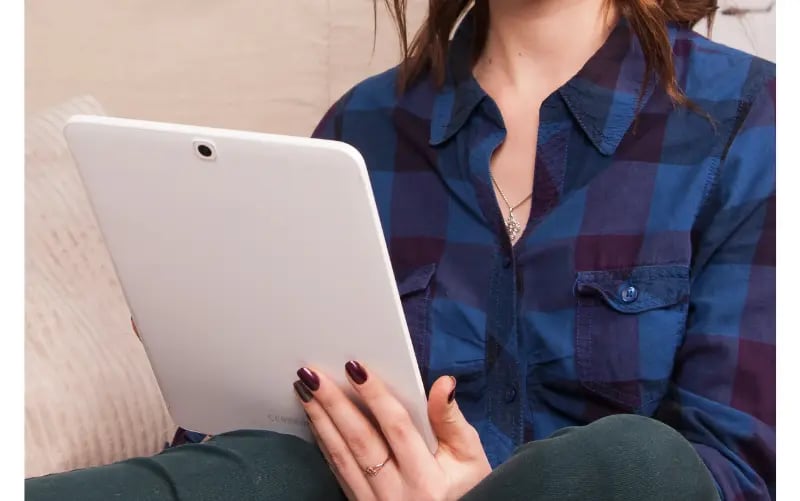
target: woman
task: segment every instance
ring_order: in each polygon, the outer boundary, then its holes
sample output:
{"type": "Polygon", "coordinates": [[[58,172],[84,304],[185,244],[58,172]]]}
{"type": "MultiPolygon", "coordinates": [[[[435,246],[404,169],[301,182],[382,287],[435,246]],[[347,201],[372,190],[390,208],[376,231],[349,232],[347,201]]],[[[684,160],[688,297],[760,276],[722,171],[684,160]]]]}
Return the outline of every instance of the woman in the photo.
{"type": "MultiPolygon", "coordinates": [[[[299,367],[295,390],[341,490],[351,499],[728,499],[774,498],[775,439],[774,318],[775,138],[774,65],[696,36],[690,26],[716,12],[716,0],[478,0],[459,24],[468,0],[432,0],[422,31],[405,48],[401,66],[360,83],[336,103],[317,128],[314,136],[348,142],[360,150],[366,160],[423,378],[430,387],[429,413],[441,446],[431,456],[402,408],[363,362],[347,362],[346,374],[373,416],[366,416],[317,370],[299,367]]],[[[283,499],[339,496],[327,468],[314,451],[289,437],[243,431],[120,465],[29,481],[32,499],[103,492],[100,485],[114,485],[114,493],[141,499],[270,497],[283,499]]],[[[390,4],[401,33],[405,33],[404,1],[390,4]]]]}

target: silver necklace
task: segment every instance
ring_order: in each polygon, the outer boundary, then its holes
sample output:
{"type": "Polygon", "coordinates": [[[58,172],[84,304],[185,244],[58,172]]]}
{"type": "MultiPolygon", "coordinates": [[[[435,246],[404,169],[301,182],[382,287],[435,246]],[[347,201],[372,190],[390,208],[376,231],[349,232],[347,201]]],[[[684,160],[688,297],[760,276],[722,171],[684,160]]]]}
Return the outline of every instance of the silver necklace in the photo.
{"type": "Polygon", "coordinates": [[[515,210],[532,198],[532,192],[520,202],[512,206],[511,204],[493,176],[490,171],[490,177],[493,183],[507,207],[508,207],[509,213],[508,217],[504,220],[506,231],[512,244],[516,241],[522,231],[522,227],[515,217],[513,211],[515,210]]]}

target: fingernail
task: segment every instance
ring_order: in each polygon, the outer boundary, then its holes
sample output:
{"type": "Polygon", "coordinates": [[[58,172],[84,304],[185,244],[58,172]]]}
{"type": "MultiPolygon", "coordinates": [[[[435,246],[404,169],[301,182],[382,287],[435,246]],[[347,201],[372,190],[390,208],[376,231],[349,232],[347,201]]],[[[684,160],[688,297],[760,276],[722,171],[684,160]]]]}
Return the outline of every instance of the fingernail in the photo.
{"type": "Polygon", "coordinates": [[[319,378],[314,372],[307,368],[303,367],[297,371],[297,375],[300,379],[306,386],[309,390],[314,391],[318,390],[320,383],[319,378]]]}
{"type": "Polygon", "coordinates": [[[457,381],[454,376],[450,376],[450,377],[452,381],[452,388],[449,394],[447,399],[448,403],[452,403],[455,397],[456,387],[457,381]]]}
{"type": "Polygon", "coordinates": [[[294,382],[293,386],[295,391],[301,400],[306,403],[310,402],[313,398],[313,395],[303,382],[298,380],[299,381],[294,382]]]}
{"type": "Polygon", "coordinates": [[[346,371],[352,380],[357,384],[363,384],[369,378],[364,368],[356,361],[351,361],[346,362],[345,367],[346,371]]]}

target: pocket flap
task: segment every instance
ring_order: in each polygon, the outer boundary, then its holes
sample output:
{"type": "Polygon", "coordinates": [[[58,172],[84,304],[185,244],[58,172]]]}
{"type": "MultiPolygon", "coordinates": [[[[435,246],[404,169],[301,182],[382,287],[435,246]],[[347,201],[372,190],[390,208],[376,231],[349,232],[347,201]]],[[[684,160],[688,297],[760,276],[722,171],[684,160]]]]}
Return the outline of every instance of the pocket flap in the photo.
{"type": "Polygon", "coordinates": [[[436,263],[431,263],[414,269],[397,279],[398,292],[401,297],[426,290],[429,286],[436,269],[436,263]]]}
{"type": "Polygon", "coordinates": [[[678,304],[688,299],[689,291],[689,270],[687,266],[673,265],[660,265],[658,266],[647,266],[605,271],[588,271],[578,272],[575,287],[576,294],[581,296],[592,295],[600,295],[611,308],[622,313],[637,313],[678,304]]]}

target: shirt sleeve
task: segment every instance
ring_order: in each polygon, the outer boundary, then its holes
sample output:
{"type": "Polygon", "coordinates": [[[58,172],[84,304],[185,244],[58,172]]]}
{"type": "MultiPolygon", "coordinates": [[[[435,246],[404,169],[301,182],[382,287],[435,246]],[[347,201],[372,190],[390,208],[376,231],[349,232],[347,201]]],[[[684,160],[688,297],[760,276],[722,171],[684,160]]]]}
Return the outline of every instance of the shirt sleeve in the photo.
{"type": "Polygon", "coordinates": [[[312,133],[311,137],[320,139],[335,140],[343,140],[344,111],[354,90],[351,89],[331,106],[324,115],[319,122],[312,133]]]}
{"type": "Polygon", "coordinates": [[[722,500],[757,500],[774,498],[776,452],[775,415],[775,158],[775,78],[770,75],[749,103],[742,106],[737,131],[720,164],[704,211],[702,227],[694,237],[695,255],[687,332],[677,356],[669,394],[660,407],[657,417],[678,430],[692,443],[714,478],[722,500]]]}

